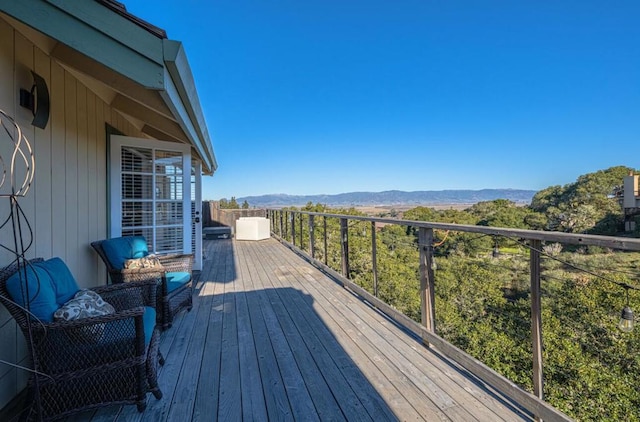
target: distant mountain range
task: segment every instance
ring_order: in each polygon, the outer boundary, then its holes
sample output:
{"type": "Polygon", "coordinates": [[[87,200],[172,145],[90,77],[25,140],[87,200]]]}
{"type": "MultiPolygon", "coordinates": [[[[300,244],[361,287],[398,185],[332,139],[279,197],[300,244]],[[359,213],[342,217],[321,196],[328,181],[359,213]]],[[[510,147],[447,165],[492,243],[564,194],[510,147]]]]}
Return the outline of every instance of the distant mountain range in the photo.
{"type": "Polygon", "coordinates": [[[242,203],[246,200],[252,207],[272,207],[303,206],[309,202],[341,207],[361,206],[420,205],[474,204],[478,202],[499,199],[506,199],[518,203],[524,203],[529,204],[537,191],[512,189],[483,189],[481,190],[451,190],[429,191],[416,191],[410,192],[395,190],[379,192],[355,192],[330,195],[300,195],[272,194],[237,198],[238,203],[242,203]]]}

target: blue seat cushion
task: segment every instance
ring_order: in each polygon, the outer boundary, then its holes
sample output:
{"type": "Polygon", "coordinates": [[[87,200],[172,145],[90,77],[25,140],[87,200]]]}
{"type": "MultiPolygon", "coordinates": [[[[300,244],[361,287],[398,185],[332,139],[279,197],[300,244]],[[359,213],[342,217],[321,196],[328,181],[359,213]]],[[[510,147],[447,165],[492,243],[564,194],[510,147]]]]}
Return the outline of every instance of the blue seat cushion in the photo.
{"type": "Polygon", "coordinates": [[[143,321],[145,340],[145,346],[148,346],[151,340],[154,328],[156,324],[156,312],[155,308],[151,307],[146,307],[143,316],[143,321]]]}
{"type": "Polygon", "coordinates": [[[64,262],[59,258],[53,258],[46,261],[34,263],[27,266],[25,270],[16,272],[7,281],[7,289],[12,300],[21,306],[28,307],[35,317],[44,322],[52,322],[54,312],[74,296],[79,289],[73,276],[64,262]]]}
{"type": "Polygon", "coordinates": [[[170,293],[181,287],[190,281],[191,277],[190,272],[167,272],[165,275],[167,282],[167,289],[168,293],[170,293]]]}
{"type": "MultiPolygon", "coordinates": [[[[135,326],[133,318],[127,318],[121,320],[113,321],[105,325],[104,330],[92,338],[88,338],[87,344],[101,344],[105,345],[124,341],[128,344],[123,348],[118,346],[114,349],[123,349],[124,353],[128,353],[126,348],[130,347],[132,341],[135,334],[135,326]]],[[[142,317],[144,333],[144,340],[145,348],[147,348],[151,340],[156,323],[156,311],[154,307],[145,306],[142,317]]],[[[114,350],[114,353],[118,353],[118,350],[114,350]]]]}
{"type": "Polygon", "coordinates": [[[118,237],[105,240],[102,243],[102,248],[111,266],[116,269],[123,269],[126,260],[146,257],[149,253],[149,252],[146,240],[143,236],[129,236],[125,237],[118,237]]]}

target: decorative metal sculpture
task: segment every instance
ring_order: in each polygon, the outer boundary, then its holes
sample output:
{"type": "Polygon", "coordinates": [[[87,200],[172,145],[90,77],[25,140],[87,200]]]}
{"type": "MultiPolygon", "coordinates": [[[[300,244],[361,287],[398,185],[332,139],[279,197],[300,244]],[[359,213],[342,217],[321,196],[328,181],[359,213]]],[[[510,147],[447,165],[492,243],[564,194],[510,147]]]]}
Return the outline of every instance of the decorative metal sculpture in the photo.
{"type": "MultiPolygon", "coordinates": [[[[15,258],[8,265],[16,263],[20,264],[20,272],[22,279],[26,281],[26,267],[27,263],[26,254],[33,244],[33,232],[30,224],[17,199],[27,194],[32,184],[35,170],[35,161],[32,148],[20,127],[10,115],[0,109],[0,200],[6,198],[9,203],[8,214],[0,220],[0,232],[11,231],[11,236],[3,235],[0,239],[0,249],[10,253],[15,258]],[[2,151],[10,151],[8,162],[2,155],[2,151]],[[4,239],[8,239],[13,244],[6,244],[4,239]],[[9,148],[6,148],[6,141],[9,141],[9,148]]],[[[23,282],[23,297],[30,298],[29,283],[23,282]]],[[[17,368],[29,371],[33,370],[13,363],[0,360],[0,362],[17,368]]],[[[26,300],[26,311],[30,313],[29,308],[29,301],[26,300]]],[[[37,408],[38,418],[41,419],[41,409],[37,408]]],[[[0,201],[2,212],[6,210],[0,201]]],[[[27,318],[27,324],[31,323],[31,318],[27,318]]],[[[31,329],[29,325],[29,337],[31,336],[31,329]]],[[[38,321],[34,316],[33,321],[38,321]]],[[[36,398],[35,402],[40,403],[36,398]]],[[[27,341],[32,341],[31,337],[27,341]]],[[[37,377],[34,382],[38,382],[37,377]]]]}
{"type": "MultiPolygon", "coordinates": [[[[4,148],[8,139],[10,153],[8,162],[0,155],[0,198],[7,198],[9,202],[8,215],[0,220],[0,230],[10,227],[12,231],[13,245],[0,244],[0,248],[11,253],[17,260],[24,260],[26,251],[30,248],[33,242],[33,235],[31,227],[18,201],[18,197],[24,197],[28,192],[33,181],[35,166],[35,161],[32,148],[20,127],[10,115],[0,109],[0,147],[4,148]]],[[[5,240],[9,236],[3,236],[5,240]]]]}
{"type": "Polygon", "coordinates": [[[0,184],[0,197],[13,196],[20,197],[24,197],[27,193],[33,181],[35,166],[35,161],[30,143],[24,135],[18,124],[6,113],[0,109],[0,125],[3,129],[0,133],[0,140],[4,139],[6,135],[13,145],[13,149],[9,165],[9,185],[5,186],[7,182],[7,166],[1,154],[0,156],[0,167],[1,171],[0,184]],[[19,168],[22,164],[23,168],[19,168]]]}

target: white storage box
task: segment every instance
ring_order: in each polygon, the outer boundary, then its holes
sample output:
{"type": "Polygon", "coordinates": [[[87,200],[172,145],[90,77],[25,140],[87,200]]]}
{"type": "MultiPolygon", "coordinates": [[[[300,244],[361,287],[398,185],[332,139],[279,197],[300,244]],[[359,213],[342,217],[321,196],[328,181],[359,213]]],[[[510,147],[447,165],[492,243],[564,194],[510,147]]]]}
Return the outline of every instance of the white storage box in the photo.
{"type": "Polygon", "coordinates": [[[268,239],[270,236],[270,220],[263,217],[240,217],[236,222],[236,231],[235,236],[236,240],[259,240],[268,239]]]}

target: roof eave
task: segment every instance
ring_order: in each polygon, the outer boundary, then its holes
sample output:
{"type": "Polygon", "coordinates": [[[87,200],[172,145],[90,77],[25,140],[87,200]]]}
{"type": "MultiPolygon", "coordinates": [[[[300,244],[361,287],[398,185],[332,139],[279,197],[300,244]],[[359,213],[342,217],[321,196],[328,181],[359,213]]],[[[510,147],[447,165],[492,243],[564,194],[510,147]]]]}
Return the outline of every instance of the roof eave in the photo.
{"type": "MultiPolygon", "coordinates": [[[[69,2],[62,0],[0,0],[0,11],[46,35],[60,44],[51,53],[58,60],[81,73],[94,78],[160,115],[168,111],[185,135],[179,137],[189,142],[202,162],[204,172],[211,174],[218,168],[215,157],[189,65],[180,42],[163,39],[158,31],[150,31],[148,27],[140,25],[139,19],[132,19],[132,15],[122,13],[100,0],[94,1],[69,2]],[[165,104],[156,104],[149,98],[152,93],[161,97],[165,104]],[[134,89],[122,89],[128,85],[141,87],[134,89]],[[114,80],[120,83],[113,87],[114,80]]],[[[171,122],[156,126],[160,131],[171,122]]]]}
{"type": "Polygon", "coordinates": [[[176,110],[175,115],[179,117],[179,124],[183,127],[203,161],[203,169],[205,173],[212,174],[217,168],[217,163],[196,88],[192,72],[181,42],[165,39],[163,43],[164,61],[168,74],[165,78],[165,86],[163,98],[169,107],[176,110]]]}

